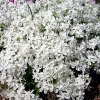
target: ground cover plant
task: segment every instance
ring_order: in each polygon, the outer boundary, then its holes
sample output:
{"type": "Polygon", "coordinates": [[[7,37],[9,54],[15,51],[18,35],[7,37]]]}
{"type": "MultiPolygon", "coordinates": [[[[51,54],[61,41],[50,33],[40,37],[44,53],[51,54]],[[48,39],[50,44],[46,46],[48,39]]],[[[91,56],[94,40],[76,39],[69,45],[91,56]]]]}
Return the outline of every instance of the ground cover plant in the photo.
{"type": "Polygon", "coordinates": [[[94,2],[90,0],[35,0],[13,0],[7,1],[0,0],[0,59],[0,85],[2,89],[1,95],[13,100],[13,99],[18,100],[43,100],[41,99],[48,100],[84,100],[84,98],[88,99],[86,96],[84,97],[85,93],[88,93],[85,90],[94,78],[93,79],[90,73],[91,69],[96,73],[100,73],[100,6],[98,2],[94,2]]]}

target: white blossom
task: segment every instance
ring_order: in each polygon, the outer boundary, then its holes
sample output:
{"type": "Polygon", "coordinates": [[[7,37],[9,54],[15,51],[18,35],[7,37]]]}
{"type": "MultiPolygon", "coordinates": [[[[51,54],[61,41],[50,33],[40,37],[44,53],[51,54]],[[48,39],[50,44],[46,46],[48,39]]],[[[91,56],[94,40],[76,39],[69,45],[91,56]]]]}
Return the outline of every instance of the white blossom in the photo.
{"type": "Polygon", "coordinates": [[[95,5],[89,0],[69,0],[36,0],[36,3],[28,2],[28,3],[23,0],[19,0],[14,4],[7,2],[9,1],[4,1],[0,0],[0,47],[2,47],[2,51],[0,48],[0,83],[4,84],[5,82],[10,88],[3,92],[10,98],[14,97],[17,100],[40,100],[39,96],[34,96],[36,95],[29,91],[26,92],[24,86],[21,82],[22,78],[25,73],[25,69],[27,69],[27,64],[29,64],[33,70],[33,79],[37,82],[37,86],[40,92],[44,91],[45,95],[48,91],[58,93],[59,100],[69,99],[78,96],[76,100],[81,100],[84,94],[83,90],[85,89],[89,82],[89,78],[88,74],[85,74],[85,70],[90,67],[94,64],[96,65],[95,69],[99,70],[100,58],[100,34],[99,36],[100,28],[100,21],[98,16],[99,10],[99,4],[95,5]],[[75,77],[74,72],[71,68],[82,72],[82,74],[75,77]],[[53,80],[59,80],[54,83],[53,80]],[[85,81],[88,80],[88,83],[85,81]],[[10,93],[8,94],[8,90],[10,93]]]}

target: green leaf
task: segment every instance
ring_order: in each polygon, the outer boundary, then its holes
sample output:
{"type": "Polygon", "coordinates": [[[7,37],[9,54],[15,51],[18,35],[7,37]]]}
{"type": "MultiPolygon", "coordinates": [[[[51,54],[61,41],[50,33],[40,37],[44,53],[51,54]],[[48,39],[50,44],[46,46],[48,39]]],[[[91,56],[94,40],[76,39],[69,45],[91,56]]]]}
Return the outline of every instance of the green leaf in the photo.
{"type": "Polygon", "coordinates": [[[55,18],[55,19],[58,18],[59,18],[59,17],[56,11],[53,11],[52,14],[55,18]]]}
{"type": "Polygon", "coordinates": [[[46,30],[44,25],[43,27],[42,23],[39,28],[40,32],[45,32],[46,30]]]}
{"type": "Polygon", "coordinates": [[[82,37],[75,37],[75,38],[77,41],[77,43],[81,43],[84,38],[82,37]]]}
{"type": "Polygon", "coordinates": [[[78,60],[78,58],[76,57],[74,57],[70,60],[74,62],[78,60]]]}
{"type": "Polygon", "coordinates": [[[54,33],[58,34],[59,36],[60,30],[58,29],[53,29],[54,33]]]}
{"type": "Polygon", "coordinates": [[[0,39],[2,36],[0,32],[0,34],[0,39]]]}
{"type": "Polygon", "coordinates": [[[56,79],[54,79],[50,82],[54,85],[57,84],[58,80],[59,81],[57,77],[56,79]]]}
{"type": "Polygon", "coordinates": [[[66,16],[69,10],[70,9],[66,9],[66,10],[62,12],[63,16],[66,16]]]}
{"type": "Polygon", "coordinates": [[[20,41],[20,37],[19,37],[15,40],[20,41]]]}
{"type": "Polygon", "coordinates": [[[25,16],[21,14],[21,18],[25,18],[25,16]]]}
{"type": "Polygon", "coordinates": [[[21,80],[21,82],[24,86],[25,83],[25,80],[21,80]]]}
{"type": "Polygon", "coordinates": [[[74,24],[74,20],[72,18],[70,21],[71,26],[72,25],[74,24]]]}
{"type": "Polygon", "coordinates": [[[46,10],[48,10],[48,5],[45,6],[46,10]]]}
{"type": "Polygon", "coordinates": [[[93,61],[90,66],[93,68],[96,67],[96,62],[93,63],[93,61]]]}
{"type": "Polygon", "coordinates": [[[31,14],[32,18],[32,21],[34,17],[31,9],[28,3],[27,4],[27,5],[31,14]]]}
{"type": "Polygon", "coordinates": [[[0,46],[0,52],[3,50],[5,50],[4,46],[4,42],[2,42],[0,46]]]}
{"type": "Polygon", "coordinates": [[[32,76],[33,75],[32,71],[32,67],[28,64],[27,65],[27,69],[24,71],[26,72],[25,75],[23,75],[21,82],[23,84],[24,84],[26,92],[27,91],[34,90],[34,92],[32,92],[36,95],[39,95],[39,88],[37,87],[37,83],[35,81],[32,76]]]}
{"type": "Polygon", "coordinates": [[[56,0],[59,5],[61,2],[61,0],[56,0]]]}
{"type": "Polygon", "coordinates": [[[85,24],[83,23],[87,24],[87,23],[83,18],[79,20],[80,25],[81,24],[85,24]]]}
{"type": "Polygon", "coordinates": [[[37,9],[36,8],[34,12],[35,14],[39,12],[40,8],[37,9]]]}
{"type": "Polygon", "coordinates": [[[39,89],[36,87],[35,86],[34,93],[36,96],[39,95],[39,89]]]}
{"type": "Polygon", "coordinates": [[[3,31],[5,26],[4,22],[3,24],[2,22],[0,25],[0,30],[3,31]]]}
{"type": "Polygon", "coordinates": [[[80,5],[85,6],[85,3],[84,2],[80,5]]]}

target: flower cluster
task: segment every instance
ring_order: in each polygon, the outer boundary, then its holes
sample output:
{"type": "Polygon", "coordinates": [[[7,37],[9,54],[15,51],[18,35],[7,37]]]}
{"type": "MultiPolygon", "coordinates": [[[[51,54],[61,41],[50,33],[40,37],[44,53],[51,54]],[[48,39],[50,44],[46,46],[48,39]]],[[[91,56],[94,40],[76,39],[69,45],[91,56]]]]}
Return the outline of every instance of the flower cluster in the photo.
{"type": "MultiPolygon", "coordinates": [[[[9,2],[10,2],[14,3],[19,1],[14,0],[9,0],[9,2]]],[[[37,0],[25,0],[27,2],[31,2],[29,1],[35,2],[37,0]]]]}
{"type": "MultiPolygon", "coordinates": [[[[78,100],[83,100],[84,91],[90,80],[89,75],[87,71],[91,66],[100,73],[100,11],[99,4],[95,5],[94,3],[89,0],[61,0],[38,0],[34,3],[28,2],[24,2],[24,0],[18,1],[17,6],[5,1],[0,0],[0,6],[1,4],[0,13],[0,81],[2,85],[6,83],[9,88],[5,90],[1,93],[11,98],[15,97],[16,100],[36,100],[40,98],[30,91],[25,91],[25,88],[21,81],[26,69],[27,69],[27,65],[31,66],[33,73],[33,78],[37,84],[40,92],[44,91],[44,93],[51,92],[53,91],[58,94],[57,96],[59,100],[72,99],[76,98],[78,100]],[[31,13],[29,8],[29,7],[31,8],[31,13]],[[54,84],[54,79],[56,81],[54,84]]],[[[14,1],[10,0],[11,2],[14,1]]]]}

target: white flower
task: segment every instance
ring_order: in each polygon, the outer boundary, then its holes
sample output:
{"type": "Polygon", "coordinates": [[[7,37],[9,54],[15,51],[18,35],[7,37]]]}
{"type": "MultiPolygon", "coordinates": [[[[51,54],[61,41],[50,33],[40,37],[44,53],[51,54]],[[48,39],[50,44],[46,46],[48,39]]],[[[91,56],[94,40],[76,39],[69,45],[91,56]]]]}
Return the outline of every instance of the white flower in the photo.
{"type": "Polygon", "coordinates": [[[65,99],[69,99],[70,97],[74,98],[74,96],[78,96],[78,100],[82,97],[87,75],[83,74],[87,67],[91,67],[91,64],[95,64],[97,69],[99,69],[100,61],[100,53],[99,55],[100,47],[100,38],[98,34],[100,30],[99,27],[100,25],[98,16],[98,12],[99,6],[94,4],[89,0],[84,1],[76,0],[36,0],[36,3],[27,2],[31,9],[31,11],[24,0],[19,0],[16,5],[12,4],[7,1],[0,0],[0,16],[0,30],[0,82],[3,83],[7,82],[7,85],[12,87],[12,89],[13,95],[10,94],[9,97],[14,97],[18,100],[23,100],[27,99],[34,100],[38,100],[39,99],[38,95],[37,97],[31,92],[26,92],[24,87],[21,82],[22,78],[25,73],[25,69],[27,68],[27,63],[32,67],[33,71],[33,78],[37,84],[41,92],[47,93],[47,91],[52,92],[55,88],[55,92],[59,93],[59,99],[63,100],[65,99]],[[71,70],[70,67],[73,69],[74,67],[78,71],[82,71],[82,75],[75,76],[73,70],[71,70]],[[58,81],[53,84],[54,79],[58,81]],[[18,94],[26,94],[27,95],[20,95],[18,94]],[[2,23],[5,25],[2,27],[2,23]],[[31,97],[32,94],[33,99],[31,97]],[[32,19],[33,16],[33,21],[32,19]]]}

